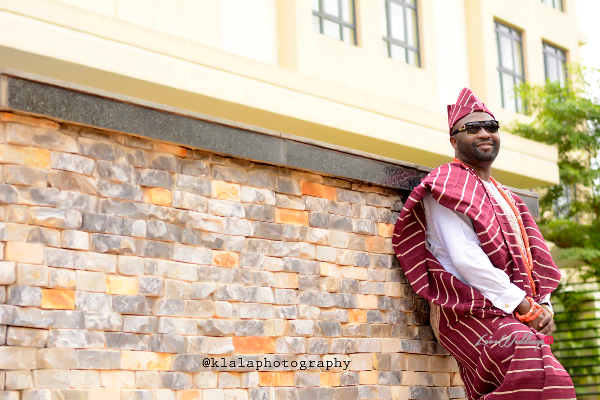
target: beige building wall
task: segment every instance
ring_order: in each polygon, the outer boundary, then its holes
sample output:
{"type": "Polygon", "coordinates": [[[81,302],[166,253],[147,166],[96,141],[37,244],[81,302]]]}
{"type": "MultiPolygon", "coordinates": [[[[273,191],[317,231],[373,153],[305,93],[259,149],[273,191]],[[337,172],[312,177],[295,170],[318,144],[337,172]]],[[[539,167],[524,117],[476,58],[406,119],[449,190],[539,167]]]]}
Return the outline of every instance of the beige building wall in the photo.
{"type": "Polygon", "coordinates": [[[434,15],[435,37],[437,48],[437,55],[436,59],[438,84],[439,104],[438,112],[444,116],[447,112],[447,104],[456,98],[461,89],[465,87],[470,87],[470,77],[466,17],[464,0],[434,0],[434,15]]]}
{"type": "Polygon", "coordinates": [[[519,118],[529,120],[521,115],[502,109],[500,101],[500,89],[498,84],[497,67],[498,63],[496,39],[494,33],[494,21],[500,22],[522,32],[525,76],[527,81],[537,84],[543,84],[545,80],[544,63],[542,43],[546,42],[566,51],[568,62],[581,62],[580,46],[587,40],[577,27],[575,0],[564,0],[564,13],[554,9],[539,1],[505,0],[495,2],[466,0],[466,5],[469,57],[472,90],[483,95],[492,110],[500,110],[499,116],[502,120],[509,121],[519,118]],[[488,34],[481,35],[481,31],[488,34]]]}
{"type": "MultiPolygon", "coordinates": [[[[445,105],[453,102],[462,86],[470,86],[505,125],[516,118],[527,118],[501,109],[499,102],[494,19],[523,31],[526,80],[540,84],[544,79],[542,39],[567,50],[569,61],[579,61],[579,43],[585,40],[577,29],[574,0],[565,0],[565,13],[555,10],[536,0],[419,0],[418,8],[421,67],[417,68],[388,58],[382,52],[380,1],[356,0],[357,46],[349,45],[312,31],[311,0],[205,0],[198,2],[179,0],[0,0],[0,65],[14,68],[199,112],[433,167],[449,161],[453,154],[448,139],[445,105]]],[[[504,131],[502,135],[502,151],[495,165],[494,176],[507,185],[529,188],[558,182],[557,152],[553,147],[514,136],[504,131]]]]}

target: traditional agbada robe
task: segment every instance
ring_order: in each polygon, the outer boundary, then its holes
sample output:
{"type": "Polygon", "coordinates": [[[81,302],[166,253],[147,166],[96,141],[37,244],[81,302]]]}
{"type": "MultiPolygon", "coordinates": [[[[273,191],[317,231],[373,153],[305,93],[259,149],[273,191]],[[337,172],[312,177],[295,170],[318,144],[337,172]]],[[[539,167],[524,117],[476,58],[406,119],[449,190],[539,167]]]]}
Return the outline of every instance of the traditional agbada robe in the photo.
{"type": "MultiPolygon", "coordinates": [[[[503,186],[504,191],[510,195],[521,216],[528,239],[534,266],[531,273],[535,289],[533,294],[526,265],[518,244],[524,242],[520,230],[514,228],[514,217],[508,215],[472,169],[461,163],[450,163],[439,167],[426,176],[408,198],[396,224],[392,243],[406,276],[414,291],[432,305],[432,325],[439,324],[439,341],[456,359],[469,399],[524,399],[528,400],[547,399],[575,399],[574,389],[570,376],[552,354],[549,345],[544,342],[545,336],[496,306],[476,289],[462,282],[444,268],[427,247],[426,222],[423,199],[428,190],[439,204],[466,216],[471,220],[482,250],[488,257],[492,265],[507,274],[511,282],[537,302],[557,288],[561,274],[553,262],[541,233],[522,200],[503,186]]],[[[491,112],[466,87],[459,95],[457,104],[448,107],[450,129],[463,116],[475,111],[491,112]]]]}
{"type": "Polygon", "coordinates": [[[560,279],[560,273],[551,258],[549,251],[535,222],[521,199],[509,191],[520,213],[529,239],[534,266],[532,273],[537,295],[532,293],[524,262],[521,256],[516,235],[500,205],[489,192],[473,170],[458,162],[440,166],[426,176],[409,196],[396,224],[393,239],[393,246],[408,280],[416,293],[435,305],[440,306],[439,341],[457,360],[461,377],[464,381],[469,399],[575,399],[572,379],[552,354],[549,345],[543,342],[545,336],[496,307],[477,290],[459,280],[443,268],[426,246],[425,214],[422,199],[428,189],[439,204],[468,216],[472,221],[483,251],[487,254],[493,266],[505,272],[516,285],[537,301],[556,288],[560,279]],[[533,335],[528,341],[541,340],[543,344],[518,344],[511,339],[523,340],[524,333],[533,335]],[[501,344],[477,344],[481,338],[495,343],[505,335],[512,338],[501,344]]]}

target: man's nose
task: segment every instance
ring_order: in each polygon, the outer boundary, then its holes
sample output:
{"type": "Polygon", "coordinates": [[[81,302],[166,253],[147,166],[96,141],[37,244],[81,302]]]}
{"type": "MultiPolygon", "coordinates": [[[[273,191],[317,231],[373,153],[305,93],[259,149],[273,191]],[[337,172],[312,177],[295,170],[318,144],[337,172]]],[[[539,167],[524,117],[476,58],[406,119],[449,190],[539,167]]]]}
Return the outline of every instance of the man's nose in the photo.
{"type": "Polygon", "coordinates": [[[491,137],[491,134],[482,126],[479,131],[477,135],[480,138],[487,138],[491,137]]]}

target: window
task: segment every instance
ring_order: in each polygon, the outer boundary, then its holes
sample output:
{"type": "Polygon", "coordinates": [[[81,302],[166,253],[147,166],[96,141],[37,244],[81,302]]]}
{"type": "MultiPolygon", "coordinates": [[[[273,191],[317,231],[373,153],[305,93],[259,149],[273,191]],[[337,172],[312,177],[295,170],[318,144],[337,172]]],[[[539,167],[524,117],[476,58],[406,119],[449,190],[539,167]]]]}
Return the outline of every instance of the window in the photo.
{"type": "Polygon", "coordinates": [[[543,3],[547,5],[560,11],[564,11],[563,4],[563,0],[541,0],[542,2],[543,3]]]}
{"type": "Polygon", "coordinates": [[[523,107],[522,100],[514,94],[514,87],[524,82],[524,73],[521,32],[497,22],[496,21],[495,26],[498,50],[498,70],[500,93],[502,107],[517,112],[523,112],[523,107]]]}
{"type": "MultiPolygon", "coordinates": [[[[570,214],[570,207],[573,202],[577,201],[579,196],[576,184],[565,184],[561,182],[562,189],[563,189],[562,193],[554,202],[554,207],[553,209],[554,213],[557,218],[568,218],[570,214]]],[[[570,217],[570,219],[576,222],[579,222],[579,217],[577,214],[570,217]]]]}
{"type": "Polygon", "coordinates": [[[417,16],[417,7],[416,0],[381,0],[381,25],[385,54],[393,59],[401,61],[417,67],[420,66],[420,58],[418,37],[417,16]]]}
{"type": "Polygon", "coordinates": [[[354,0],[312,0],[312,5],[313,15],[312,19],[313,31],[320,33],[335,39],[343,41],[350,44],[356,44],[356,30],[354,8],[354,0]]]}
{"type": "Polygon", "coordinates": [[[544,65],[545,69],[545,77],[552,82],[558,82],[563,86],[566,82],[567,75],[566,68],[566,53],[565,51],[543,42],[544,65]]]}

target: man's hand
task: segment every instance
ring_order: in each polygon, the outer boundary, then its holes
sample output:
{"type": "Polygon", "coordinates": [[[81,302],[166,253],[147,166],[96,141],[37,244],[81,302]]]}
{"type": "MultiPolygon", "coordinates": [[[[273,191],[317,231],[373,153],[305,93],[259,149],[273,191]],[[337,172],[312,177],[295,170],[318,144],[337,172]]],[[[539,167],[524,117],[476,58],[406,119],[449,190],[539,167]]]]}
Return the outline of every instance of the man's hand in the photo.
{"type": "MultiPolygon", "coordinates": [[[[549,335],[556,330],[552,314],[545,309],[544,308],[541,314],[534,320],[525,323],[540,333],[547,335],[549,335]]],[[[525,297],[516,309],[519,313],[523,315],[527,313],[530,307],[530,303],[525,297]]]]}
{"type": "Polygon", "coordinates": [[[527,322],[528,326],[533,328],[540,333],[547,335],[550,335],[556,330],[552,314],[544,308],[542,312],[535,320],[527,322]]]}

